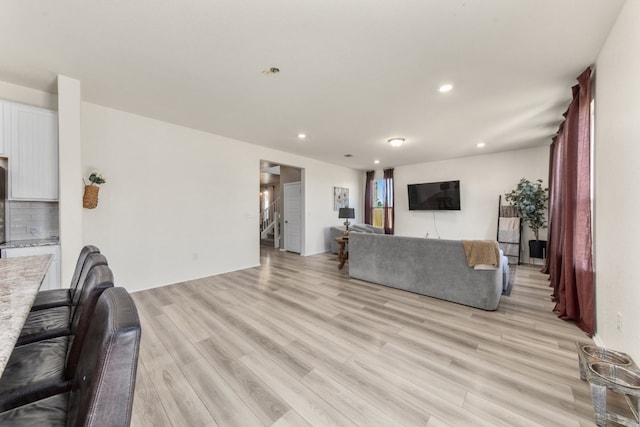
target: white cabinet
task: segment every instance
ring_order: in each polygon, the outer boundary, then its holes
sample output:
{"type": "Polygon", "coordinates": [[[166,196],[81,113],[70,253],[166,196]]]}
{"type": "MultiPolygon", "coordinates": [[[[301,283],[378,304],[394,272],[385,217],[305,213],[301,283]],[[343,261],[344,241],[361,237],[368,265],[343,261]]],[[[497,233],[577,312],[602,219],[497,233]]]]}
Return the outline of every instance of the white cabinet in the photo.
{"type": "Polygon", "coordinates": [[[0,157],[4,157],[7,156],[8,150],[8,142],[10,138],[10,110],[11,104],[7,102],[0,101],[0,157]]]}
{"type": "Polygon", "coordinates": [[[60,245],[50,245],[48,246],[40,246],[3,249],[1,253],[2,258],[12,258],[26,256],[52,254],[53,256],[52,262],[39,290],[58,289],[61,287],[60,278],[60,245]]]}
{"type": "MultiPolygon", "coordinates": [[[[3,114],[5,129],[7,125],[6,120],[9,116],[9,140],[4,142],[8,147],[7,154],[9,158],[9,200],[37,200],[50,201],[58,199],[58,121],[56,112],[50,110],[19,104],[9,103],[9,113],[3,114]]],[[[3,134],[7,137],[6,128],[3,134]]]]}

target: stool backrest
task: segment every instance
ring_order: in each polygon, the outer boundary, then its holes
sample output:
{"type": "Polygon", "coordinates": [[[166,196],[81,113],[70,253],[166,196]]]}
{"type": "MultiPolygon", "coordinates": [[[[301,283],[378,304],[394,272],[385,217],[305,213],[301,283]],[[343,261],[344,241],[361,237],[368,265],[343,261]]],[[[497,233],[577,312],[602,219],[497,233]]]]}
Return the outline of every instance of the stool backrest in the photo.
{"type": "MultiPolygon", "coordinates": [[[[106,264],[94,265],[85,278],[80,300],[73,311],[70,330],[72,334],[67,356],[65,373],[68,380],[74,376],[76,367],[83,348],[90,324],[99,298],[105,290],[114,286],[114,281],[111,269],[106,264]]],[[[92,254],[91,256],[96,255],[105,258],[99,254],[92,254]]]]}
{"type": "Polygon", "coordinates": [[[94,253],[100,253],[100,249],[95,246],[91,245],[85,245],[80,252],[72,278],[70,285],[70,288],[72,292],[75,290],[79,283],[80,278],[84,265],[89,254],[94,253]]]}
{"type": "Polygon", "coordinates": [[[71,305],[72,317],[75,307],[79,302],[82,297],[82,293],[88,276],[91,270],[95,267],[101,265],[109,265],[105,256],[99,253],[90,253],[87,257],[84,263],[76,289],[72,296],[71,305]]]}
{"type": "Polygon", "coordinates": [[[67,426],[98,426],[102,427],[130,425],[141,333],[140,323],[135,304],[125,288],[116,287],[105,290],[99,298],[89,325],[85,343],[83,347],[76,372],[72,382],[67,419],[67,426]]]}

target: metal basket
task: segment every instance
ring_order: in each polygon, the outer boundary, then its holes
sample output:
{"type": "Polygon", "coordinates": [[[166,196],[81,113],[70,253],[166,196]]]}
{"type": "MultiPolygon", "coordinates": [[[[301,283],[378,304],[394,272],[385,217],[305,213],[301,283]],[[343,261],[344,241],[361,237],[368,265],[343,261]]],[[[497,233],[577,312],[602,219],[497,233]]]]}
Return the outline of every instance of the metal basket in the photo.
{"type": "Polygon", "coordinates": [[[601,362],[594,362],[589,365],[589,369],[594,373],[604,379],[612,382],[618,385],[629,388],[640,389],[640,375],[632,370],[613,364],[601,362]]]}
{"type": "Polygon", "coordinates": [[[604,362],[621,366],[627,366],[632,364],[632,360],[627,354],[606,348],[588,344],[580,346],[581,351],[588,356],[591,361],[604,362]]]}

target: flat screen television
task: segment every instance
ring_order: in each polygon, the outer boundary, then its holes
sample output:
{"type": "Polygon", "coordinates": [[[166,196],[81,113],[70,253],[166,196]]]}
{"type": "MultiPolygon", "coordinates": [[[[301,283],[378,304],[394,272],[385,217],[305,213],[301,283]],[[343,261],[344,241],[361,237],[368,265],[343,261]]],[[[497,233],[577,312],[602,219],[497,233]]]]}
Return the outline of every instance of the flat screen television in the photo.
{"type": "Polygon", "coordinates": [[[409,210],[460,210],[460,183],[457,179],[456,181],[449,181],[415,184],[408,184],[408,192],[409,210]]]}

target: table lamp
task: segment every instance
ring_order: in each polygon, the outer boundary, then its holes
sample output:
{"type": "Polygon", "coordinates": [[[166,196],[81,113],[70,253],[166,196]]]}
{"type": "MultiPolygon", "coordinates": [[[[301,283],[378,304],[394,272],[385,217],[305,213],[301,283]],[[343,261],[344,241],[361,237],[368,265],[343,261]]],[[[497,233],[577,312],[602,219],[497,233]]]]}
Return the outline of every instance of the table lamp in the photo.
{"type": "Polygon", "coordinates": [[[349,219],[351,219],[355,218],[355,209],[353,208],[340,208],[339,211],[339,218],[344,218],[346,219],[344,223],[345,229],[344,235],[347,236],[349,233],[349,223],[350,225],[349,219]]]}

